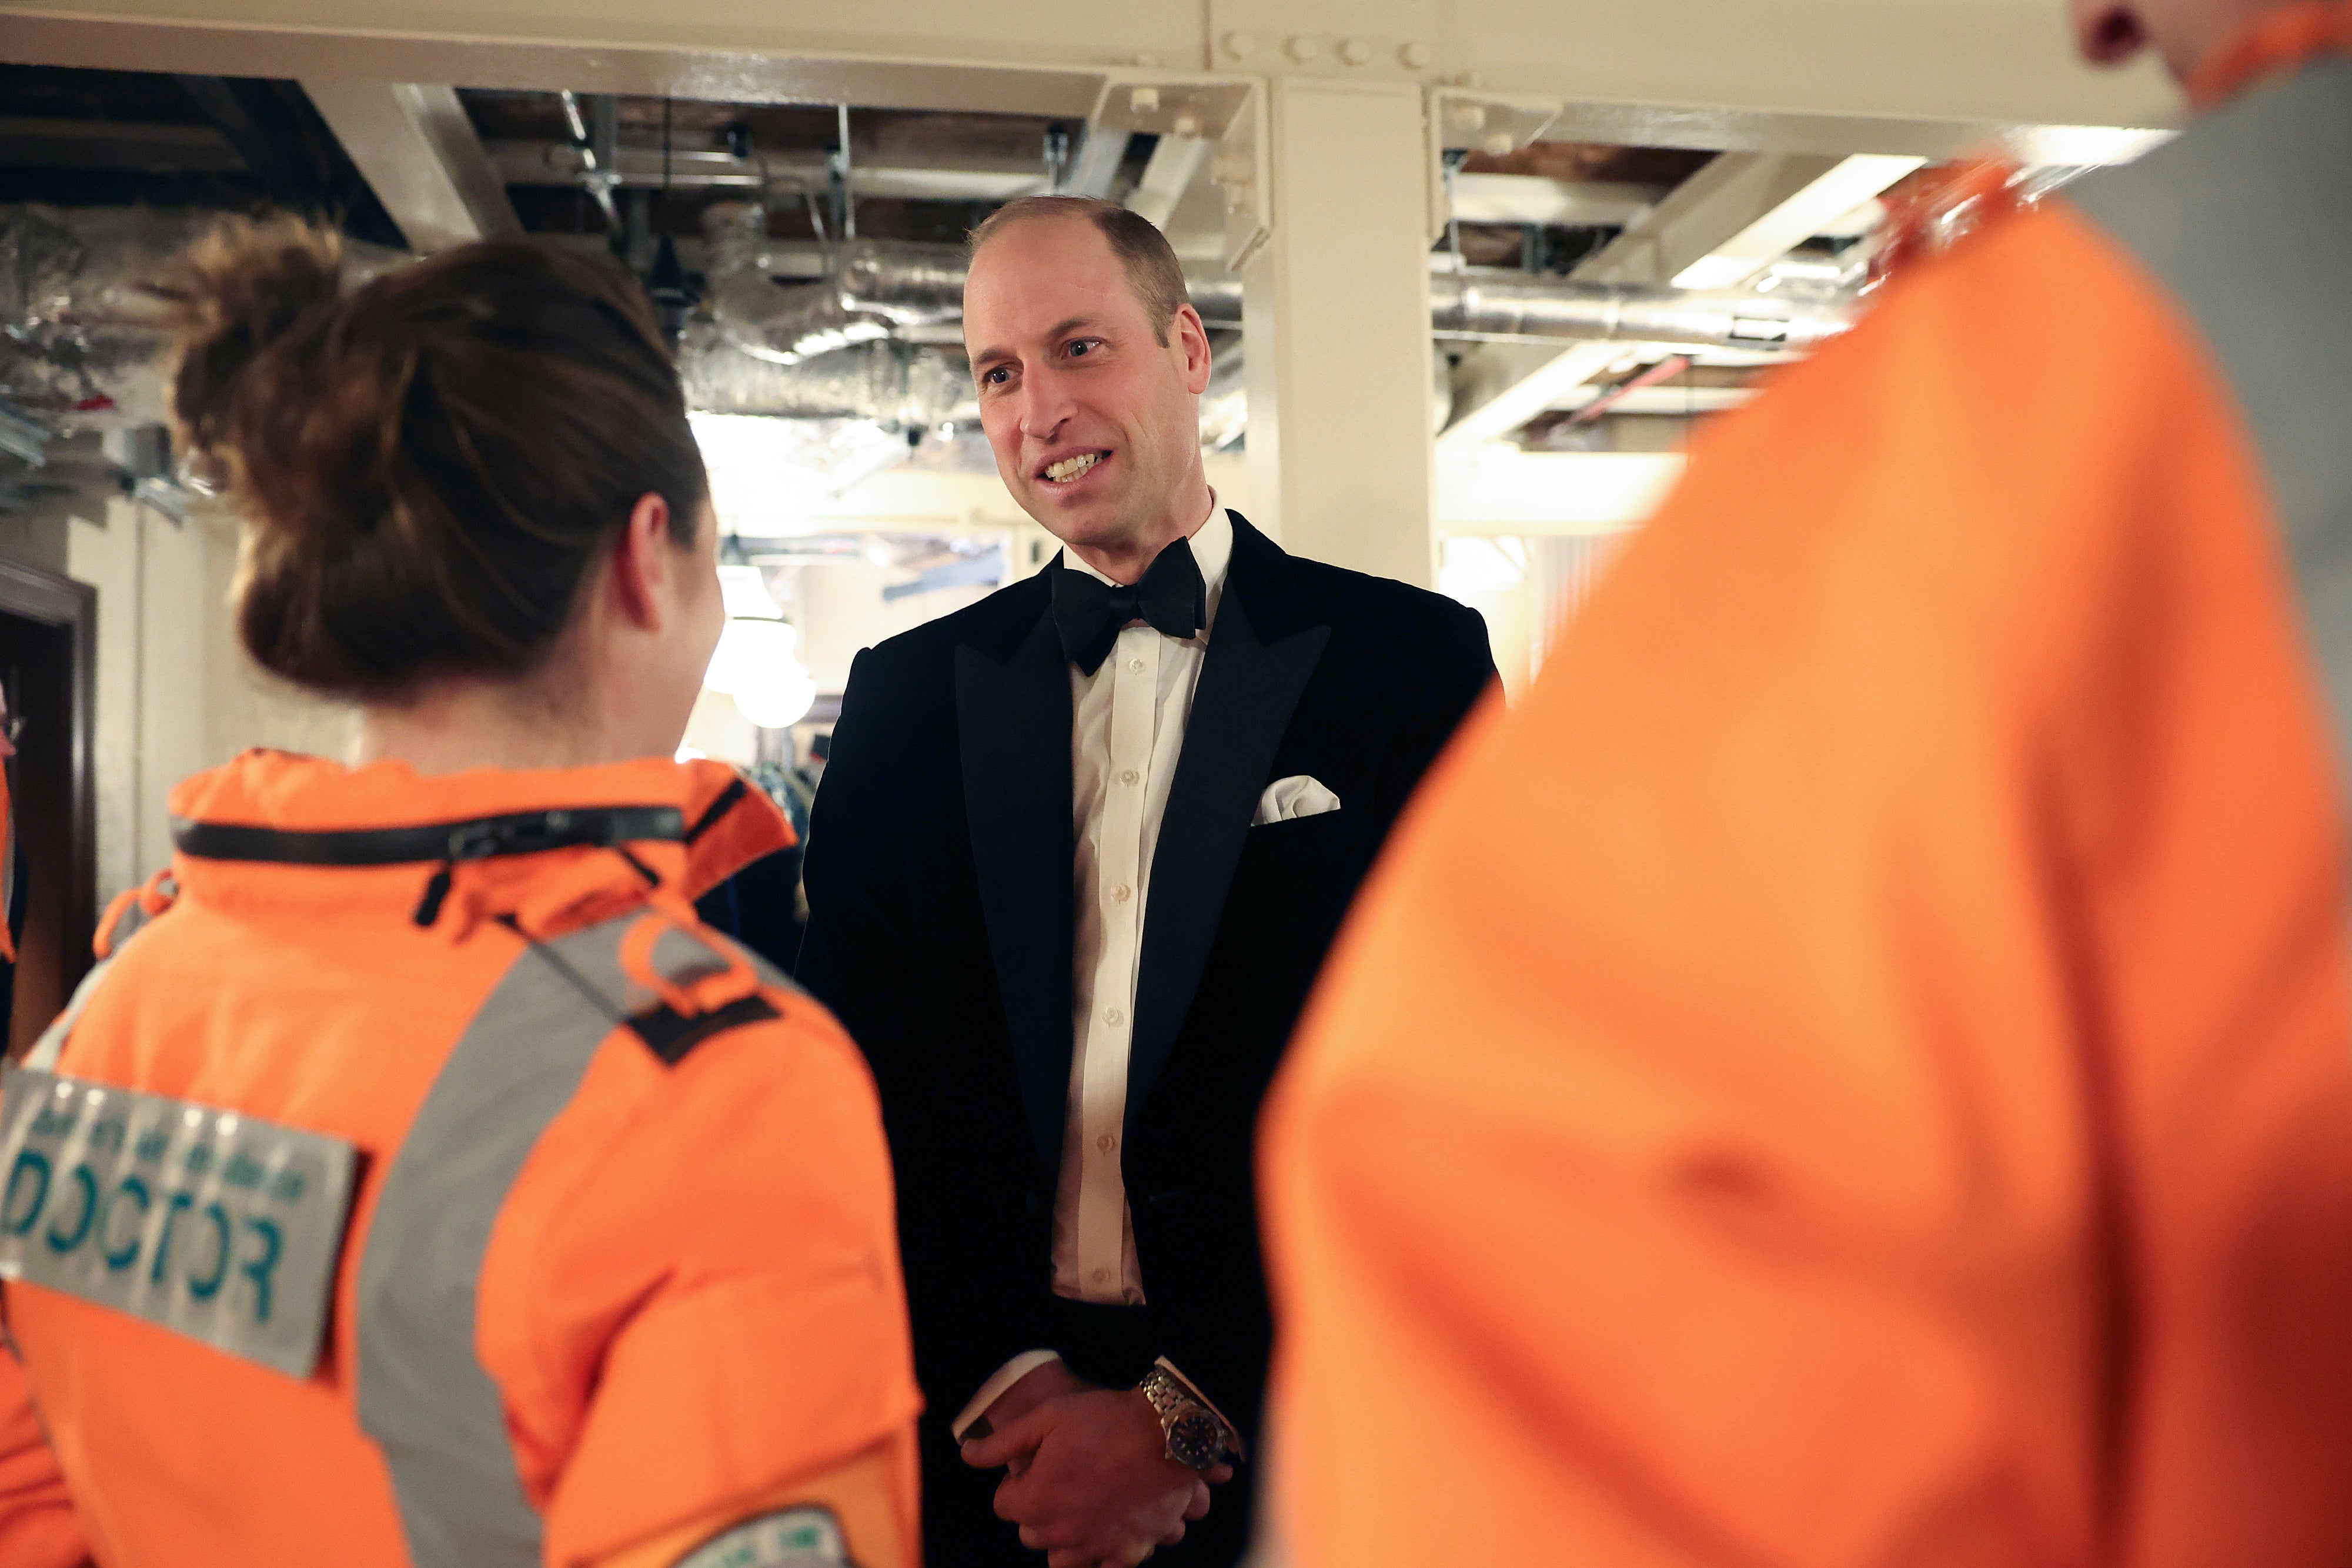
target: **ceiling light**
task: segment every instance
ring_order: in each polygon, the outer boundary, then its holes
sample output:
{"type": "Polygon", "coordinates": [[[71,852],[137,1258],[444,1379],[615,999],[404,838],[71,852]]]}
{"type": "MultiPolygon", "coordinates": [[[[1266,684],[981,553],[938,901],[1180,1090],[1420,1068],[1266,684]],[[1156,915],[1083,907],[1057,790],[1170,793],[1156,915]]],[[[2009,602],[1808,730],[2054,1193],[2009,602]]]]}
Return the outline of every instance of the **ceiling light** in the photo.
{"type": "Polygon", "coordinates": [[[804,716],[814,704],[817,690],[810,674],[795,654],[796,630],[780,618],[732,617],[727,622],[703,681],[706,687],[730,696],[744,718],[764,728],[784,728],[804,716]]]}
{"type": "Polygon", "coordinates": [[[781,621],[782,612],[767,588],[762,570],[751,564],[721,564],[718,570],[725,610],[728,617],[781,621]]]}
{"type": "Polygon", "coordinates": [[[1441,591],[1460,601],[1510,591],[1525,581],[1528,571],[1525,546],[1518,538],[1466,536],[1451,536],[1444,539],[1440,580],[1441,591]]]}
{"type": "Polygon", "coordinates": [[[732,693],[732,699],[744,718],[765,729],[786,729],[804,717],[814,706],[817,692],[815,683],[806,671],[797,665],[750,691],[732,693]]]}

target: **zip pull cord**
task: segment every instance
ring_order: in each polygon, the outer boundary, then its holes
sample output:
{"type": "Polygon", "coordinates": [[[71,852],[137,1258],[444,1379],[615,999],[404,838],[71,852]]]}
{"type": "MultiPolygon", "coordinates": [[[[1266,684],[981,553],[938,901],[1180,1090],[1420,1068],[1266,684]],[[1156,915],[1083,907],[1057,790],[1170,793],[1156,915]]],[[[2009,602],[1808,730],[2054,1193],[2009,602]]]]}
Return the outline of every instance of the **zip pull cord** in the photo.
{"type": "Polygon", "coordinates": [[[574,842],[574,812],[561,808],[545,811],[458,824],[449,831],[446,854],[426,884],[424,894],[412,917],[416,927],[429,929],[436,924],[453,887],[456,866],[461,862],[558,848],[574,842]]]}
{"type": "Polygon", "coordinates": [[[416,927],[428,929],[436,925],[454,882],[455,859],[443,861],[427,883],[424,894],[412,917],[416,927]]]}

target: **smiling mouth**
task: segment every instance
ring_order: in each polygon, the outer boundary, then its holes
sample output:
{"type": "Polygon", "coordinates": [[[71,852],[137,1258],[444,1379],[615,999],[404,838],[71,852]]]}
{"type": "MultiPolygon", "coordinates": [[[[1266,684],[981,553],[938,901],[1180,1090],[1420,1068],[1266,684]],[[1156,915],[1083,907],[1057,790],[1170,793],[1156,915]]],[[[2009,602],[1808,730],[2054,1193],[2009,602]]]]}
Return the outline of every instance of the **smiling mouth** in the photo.
{"type": "Polygon", "coordinates": [[[1042,472],[1042,477],[1049,484],[1068,484],[1082,476],[1108,456],[1108,453],[1088,453],[1066,458],[1046,466],[1042,472]]]}

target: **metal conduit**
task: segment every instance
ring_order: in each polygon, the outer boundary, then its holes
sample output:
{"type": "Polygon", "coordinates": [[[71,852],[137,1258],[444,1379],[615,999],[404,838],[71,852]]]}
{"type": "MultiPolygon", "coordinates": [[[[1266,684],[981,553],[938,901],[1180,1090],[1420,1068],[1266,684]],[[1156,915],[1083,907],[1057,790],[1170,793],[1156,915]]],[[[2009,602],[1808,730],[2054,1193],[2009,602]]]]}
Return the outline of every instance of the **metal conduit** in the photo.
{"type": "Polygon", "coordinates": [[[1486,339],[1555,339],[1643,341],[1685,347],[1724,347],[1765,350],[1807,350],[1846,329],[1852,322],[1846,310],[1832,308],[1795,308],[1749,294],[1630,288],[1467,274],[1432,277],[1432,330],[1439,335],[1486,339]]]}
{"type": "MultiPolygon", "coordinates": [[[[1769,299],[1757,295],[1580,284],[1507,273],[1474,272],[1432,276],[1432,332],[1440,337],[1515,340],[1591,340],[1644,341],[1676,346],[1804,350],[1848,329],[1852,317],[1844,307],[1769,299]]],[[[908,327],[954,322],[961,315],[966,255],[961,246],[860,242],[842,248],[835,278],[838,308],[853,316],[908,327]]],[[[1208,327],[1235,329],[1242,327],[1242,285],[1238,277],[1217,275],[1188,277],[1192,299],[1208,327]]],[[[722,322],[728,296],[721,295],[722,322]]]]}

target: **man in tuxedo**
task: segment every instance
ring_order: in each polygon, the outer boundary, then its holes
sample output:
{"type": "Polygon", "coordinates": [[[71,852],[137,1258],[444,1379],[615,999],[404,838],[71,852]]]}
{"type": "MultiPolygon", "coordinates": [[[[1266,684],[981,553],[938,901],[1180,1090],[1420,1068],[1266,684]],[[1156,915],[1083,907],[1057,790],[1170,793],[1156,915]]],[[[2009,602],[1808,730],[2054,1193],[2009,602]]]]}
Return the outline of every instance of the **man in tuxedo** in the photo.
{"type": "Polygon", "coordinates": [[[1231,1564],[1247,1542],[1250,1483],[1219,1487],[1255,1454],[1271,1333],[1253,1199],[1253,1131],[1261,1098],[1342,916],[1406,799],[1495,673],[1480,617],[1436,594],[1291,557],[1213,497],[1202,465],[1197,415],[1211,351],[1168,243],[1148,222],[1105,202],[1035,197],[1008,205],[974,235],[963,319],[986,430],[1011,494],[1067,548],[1043,573],[858,655],[809,835],[801,980],[839,1015],[874,1065],[895,1160],[907,1279],[922,1389],[926,1554],[934,1568],[1003,1563],[1127,1568],[1165,1545],[1184,1563],[1231,1564]]]}

